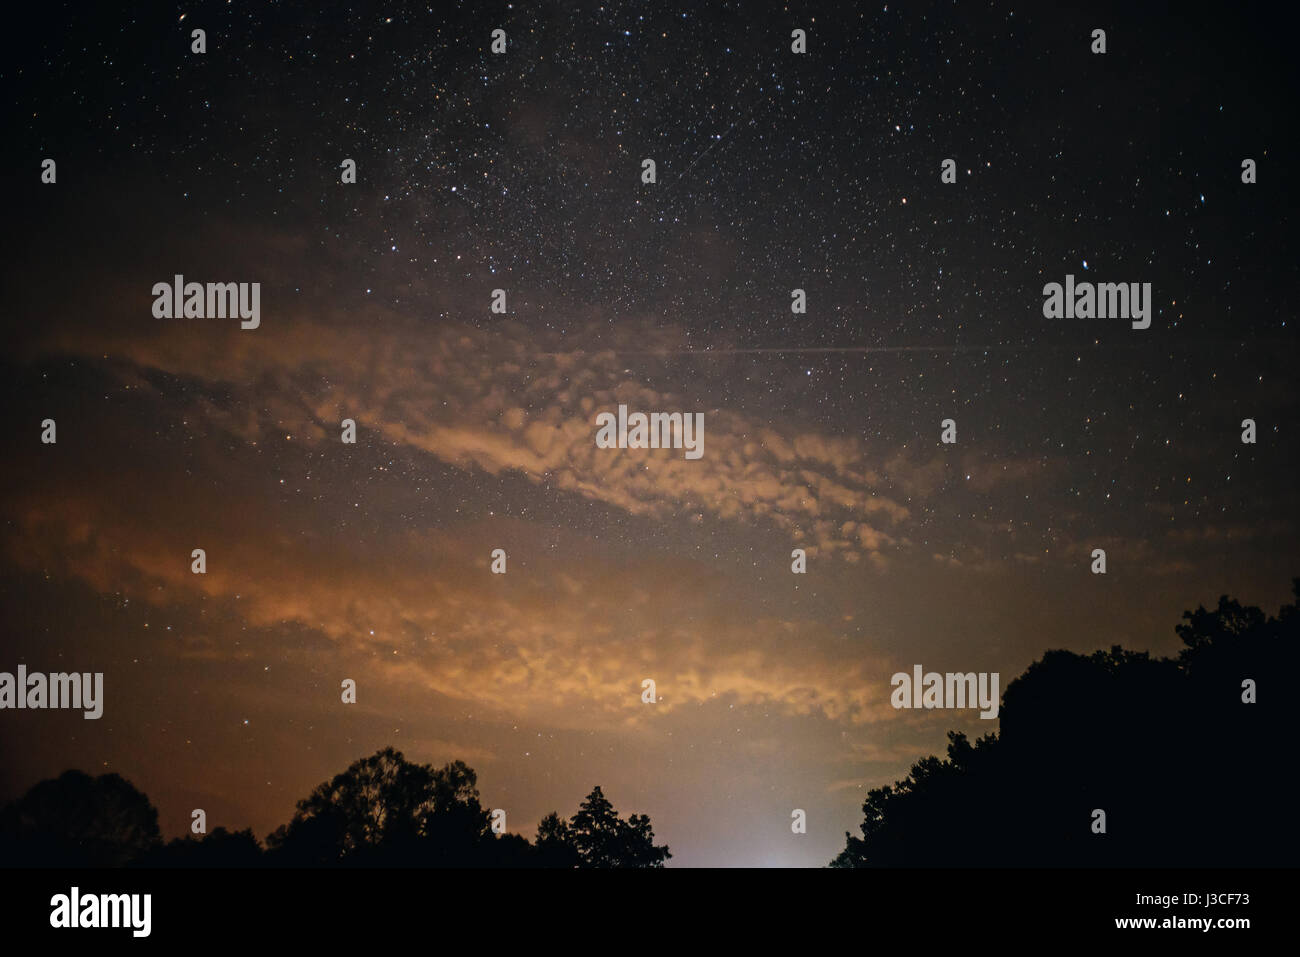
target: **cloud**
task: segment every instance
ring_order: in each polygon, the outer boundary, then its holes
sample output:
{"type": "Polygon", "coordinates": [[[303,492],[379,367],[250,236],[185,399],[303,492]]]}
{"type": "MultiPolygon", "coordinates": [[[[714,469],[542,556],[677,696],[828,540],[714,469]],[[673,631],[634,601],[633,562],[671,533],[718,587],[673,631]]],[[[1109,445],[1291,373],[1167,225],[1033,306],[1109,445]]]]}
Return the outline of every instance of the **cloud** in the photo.
{"type": "MultiPolygon", "coordinates": [[[[589,561],[576,545],[551,562],[534,557],[526,571],[490,574],[485,529],[472,525],[373,534],[363,542],[323,538],[310,511],[283,510],[257,499],[195,517],[183,494],[185,478],[160,472],[149,484],[127,475],[98,487],[67,481],[11,498],[8,561],[58,577],[80,579],[103,594],[124,594],[161,608],[195,604],[229,613],[259,633],[272,636],[303,627],[327,639],[298,654],[298,664],[320,669],[364,666],[358,680],[399,694],[436,694],[508,715],[557,726],[598,729],[620,724],[634,728],[655,720],[655,715],[718,699],[859,725],[888,715],[884,663],[837,650],[838,622],[739,614],[718,599],[719,591],[738,586],[689,561],[642,558],[627,562],[589,561]],[[654,678],[662,700],[651,708],[640,701],[641,680],[654,678]],[[197,543],[206,549],[207,574],[191,572],[189,549],[197,543]]],[[[248,658],[251,649],[225,646],[217,634],[177,641],[173,654],[210,660],[248,658]]],[[[527,530],[498,522],[491,535],[524,540],[527,530]]],[[[256,650],[289,654],[287,646],[256,650]]]]}
{"type": "Polygon", "coordinates": [[[103,356],[124,386],[153,394],[169,409],[250,444],[284,436],[325,447],[337,441],[340,420],[355,419],[364,438],[416,449],[458,468],[497,475],[507,472],[636,515],[662,520],[694,512],[767,527],[826,551],[882,559],[898,538],[893,529],[910,516],[902,494],[918,494],[917,470],[898,467],[890,479],[871,467],[871,454],[861,439],[820,433],[795,420],[771,425],[721,405],[719,382],[699,379],[672,389],[652,386],[629,373],[618,360],[618,345],[675,342],[681,335],[649,319],[575,338],[611,348],[558,352],[555,338],[532,334],[508,320],[485,329],[448,319],[435,324],[416,321],[400,310],[369,304],[359,313],[335,304],[283,302],[278,308],[265,307],[262,327],[252,333],[220,320],[156,320],[145,310],[134,325],[119,319],[100,328],[52,335],[43,350],[97,360],[103,356]],[[687,461],[681,450],[604,450],[595,446],[595,415],[624,403],[632,411],[703,412],[704,456],[687,461]],[[847,520],[853,534],[838,534],[847,520]]]}

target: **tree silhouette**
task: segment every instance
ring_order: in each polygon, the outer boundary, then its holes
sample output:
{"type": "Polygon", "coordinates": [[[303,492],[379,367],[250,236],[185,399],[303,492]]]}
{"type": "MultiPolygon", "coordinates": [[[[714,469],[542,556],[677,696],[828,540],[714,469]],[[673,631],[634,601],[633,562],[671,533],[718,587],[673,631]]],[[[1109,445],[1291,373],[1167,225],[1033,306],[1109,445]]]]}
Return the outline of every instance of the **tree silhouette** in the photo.
{"type": "Polygon", "coordinates": [[[230,867],[252,867],[261,863],[262,848],[250,829],[231,832],[220,826],[198,840],[189,834],[184,838],[174,839],[165,845],[154,849],[145,856],[142,862],[148,866],[217,868],[230,867]]]}
{"type": "Polygon", "coordinates": [[[931,756],[916,763],[905,780],[868,792],[860,837],[846,834],[846,846],[831,866],[982,865],[1249,865],[1294,863],[1300,850],[1300,836],[1292,823],[1294,775],[1288,762],[1290,685],[1300,660],[1300,581],[1292,582],[1297,602],[1283,607],[1276,618],[1222,596],[1217,609],[1186,612],[1176,630],[1185,645],[1177,659],[1157,659],[1116,646],[1087,656],[1050,650],[1007,687],[1001,711],[1000,735],[987,734],[972,745],[963,734],[950,733],[946,760],[931,756]],[[1106,812],[1106,833],[1093,832],[1094,810],[1106,812]],[[1246,703],[1245,681],[1255,681],[1258,703],[1246,703]]]}
{"type": "Polygon", "coordinates": [[[490,836],[488,815],[480,806],[474,771],[458,760],[439,769],[406,761],[401,753],[390,747],[353,763],[347,770],[317,787],[309,797],[299,802],[293,819],[266,839],[277,863],[322,864],[339,862],[403,864],[470,864],[476,847],[490,836]]]}
{"type": "Polygon", "coordinates": [[[574,868],[579,866],[580,858],[572,833],[567,822],[555,812],[551,812],[542,819],[538,826],[535,845],[539,866],[559,868],[574,868]]]}
{"type": "Polygon", "coordinates": [[[68,770],[57,778],[36,783],[23,797],[0,809],[0,862],[12,866],[121,866],[135,859],[160,843],[157,813],[146,796],[118,774],[112,773],[93,778],[82,771],[68,770]]]}
{"type": "Polygon", "coordinates": [[[568,828],[570,841],[578,856],[578,866],[586,868],[647,868],[662,867],[665,860],[671,857],[667,846],[654,846],[653,833],[648,815],[632,815],[625,821],[621,820],[600,787],[596,786],[580,806],[579,810],[571,820],[568,828]]]}
{"type": "Polygon", "coordinates": [[[536,846],[520,834],[493,834],[488,813],[480,804],[475,771],[459,760],[437,767],[409,762],[390,746],[357,761],[299,801],[293,818],[268,836],[265,853],[250,829],[231,832],[220,826],[199,840],[190,835],[161,844],[155,810],[144,795],[115,773],[93,778],[75,769],[35,785],[21,798],[0,809],[0,866],[98,866],[211,867],[367,865],[475,867],[660,867],[670,855],[667,846],[655,846],[649,817],[640,814],[621,821],[597,786],[570,823],[551,812],[538,824],[536,846]]]}
{"type": "Polygon", "coordinates": [[[467,866],[482,867],[531,868],[545,866],[539,858],[533,845],[522,835],[511,833],[504,833],[499,835],[493,835],[479,844],[473,857],[467,862],[467,866]]]}

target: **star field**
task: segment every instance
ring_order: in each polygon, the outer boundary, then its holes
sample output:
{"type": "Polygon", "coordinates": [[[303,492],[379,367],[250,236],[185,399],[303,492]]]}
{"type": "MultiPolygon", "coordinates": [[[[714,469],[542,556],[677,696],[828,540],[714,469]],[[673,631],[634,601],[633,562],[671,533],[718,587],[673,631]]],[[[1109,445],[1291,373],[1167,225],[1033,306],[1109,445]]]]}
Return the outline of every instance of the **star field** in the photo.
{"type": "Polygon", "coordinates": [[[1295,69],[1285,38],[1223,8],[1191,7],[1172,18],[1116,6],[1048,12],[1011,3],[874,5],[390,4],[337,12],[216,3],[28,11],[21,50],[5,60],[6,306],[3,606],[6,661],[106,672],[109,699],[100,723],[25,713],[7,730],[30,742],[0,773],[0,798],[70,766],[120,770],[160,806],[164,832],[181,833],[191,807],[265,835],[316,782],[390,742],[422,761],[466,760],[521,834],[601,782],[621,806],[651,814],[677,865],[824,865],[856,822],[864,790],[895,779],[955,727],[983,731],[978,717],[890,710],[887,676],[914,663],[1015,675],[1049,647],[1172,650],[1180,611],[1227,593],[1275,607],[1296,567],[1293,112],[1295,69]],[[705,457],[595,448],[593,415],[616,406],[705,413],[705,457]],[[263,323],[152,318],[149,287],[180,273],[197,281],[260,281],[263,323]],[[1042,288],[1071,274],[1079,281],[1151,283],[1151,328],[1115,319],[1045,319],[1042,288]],[[637,698],[642,678],[655,677],[664,701],[651,713],[637,698]],[[789,808],[809,809],[810,834],[790,835],[789,808]],[[35,442],[45,417],[59,422],[56,447],[35,442]],[[339,704],[341,678],[358,680],[358,705],[339,704]],[[808,549],[809,574],[790,574],[791,549],[808,549]],[[1088,573],[1091,549],[1107,550],[1108,575],[1088,573]],[[192,576],[187,555],[206,548],[210,572],[192,576]],[[58,160],[57,185],[39,182],[42,158],[58,160]],[[507,575],[489,573],[490,551],[509,553],[507,575]],[[1093,28],[1108,30],[1106,55],[1089,52],[1093,28]],[[357,422],[357,445],[338,441],[343,418],[357,422]],[[1258,443],[1241,443],[1242,419],[1258,421],[1258,443]],[[1259,163],[1258,184],[1241,182],[1243,158],[1259,163]],[[794,28],[807,30],[808,53],[790,52],[794,28]],[[193,28],[207,31],[207,53],[190,52],[193,28]]]}

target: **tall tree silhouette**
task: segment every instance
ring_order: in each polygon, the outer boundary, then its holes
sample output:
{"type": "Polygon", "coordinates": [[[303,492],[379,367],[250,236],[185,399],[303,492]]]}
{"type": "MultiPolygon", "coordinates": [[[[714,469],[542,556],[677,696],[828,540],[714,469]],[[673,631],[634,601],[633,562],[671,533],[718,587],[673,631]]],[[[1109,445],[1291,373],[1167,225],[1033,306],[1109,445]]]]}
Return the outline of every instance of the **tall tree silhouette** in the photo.
{"type": "Polygon", "coordinates": [[[1300,663],[1300,581],[1292,582],[1297,602],[1283,607],[1275,618],[1222,596],[1216,610],[1186,612],[1176,630],[1186,646],[1176,659],[1157,659],[1116,646],[1087,656],[1051,650],[1006,688],[999,735],[985,735],[972,745],[963,734],[950,733],[946,760],[931,756],[916,763],[905,780],[868,792],[860,837],[846,834],[846,846],[831,866],[968,865],[1225,865],[1292,864],[1300,854],[1300,833],[1293,822],[1293,775],[1289,763],[1291,685],[1300,663]],[[1095,831],[1096,810],[1105,812],[1105,833],[1095,831]]]}
{"type": "Polygon", "coordinates": [[[68,770],[57,778],[36,783],[24,796],[0,809],[0,863],[15,866],[120,866],[136,859],[160,843],[157,812],[146,796],[118,774],[112,773],[93,778],[82,771],[68,770]]]}
{"type": "Polygon", "coordinates": [[[625,821],[620,819],[600,787],[596,786],[583,802],[569,824],[569,838],[578,856],[578,866],[586,868],[651,868],[662,867],[665,860],[671,857],[667,846],[654,846],[653,832],[648,815],[632,815],[625,821]]]}

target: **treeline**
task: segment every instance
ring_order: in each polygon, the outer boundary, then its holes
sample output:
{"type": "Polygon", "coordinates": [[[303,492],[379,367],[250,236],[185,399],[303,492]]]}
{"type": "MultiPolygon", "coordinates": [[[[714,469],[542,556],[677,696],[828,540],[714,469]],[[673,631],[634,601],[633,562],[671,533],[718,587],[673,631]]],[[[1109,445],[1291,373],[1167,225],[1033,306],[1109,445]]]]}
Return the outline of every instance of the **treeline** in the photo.
{"type": "MultiPolygon", "coordinates": [[[[1296,773],[1290,745],[1300,668],[1300,579],[1293,581],[1294,600],[1273,617],[1223,596],[1215,609],[1186,612],[1176,630],[1185,646],[1176,658],[1156,658],[1116,646],[1088,655],[1050,650],[1005,689],[998,732],[972,741],[950,732],[946,758],[926,757],[901,781],[868,792],[860,836],[850,835],[832,867],[964,866],[1294,866],[1300,859],[1300,826],[1294,810],[1296,773]]],[[[671,854],[656,844],[648,816],[621,818],[597,786],[567,821],[554,812],[541,821],[533,841],[514,833],[497,834],[479,799],[475,772],[458,760],[440,768],[410,762],[389,747],[356,762],[298,803],[294,817],[260,843],[248,829],[161,842],[156,811],[144,795],[116,773],[93,777],[76,770],[42,782],[0,810],[0,866],[221,866],[661,867],[671,854]]]]}
{"type": "Polygon", "coordinates": [[[459,760],[439,768],[410,762],[391,746],[356,762],[298,803],[294,817],[260,843],[249,829],[231,832],[219,826],[204,836],[161,841],[156,810],[144,794],[116,773],[92,777],[75,769],[33,786],[23,797],[0,809],[0,866],[163,866],[226,867],[339,865],[465,867],[661,867],[671,855],[667,846],[656,846],[650,819],[643,814],[620,818],[600,787],[595,787],[568,821],[553,812],[541,821],[534,842],[518,834],[495,833],[490,815],[480,804],[475,772],[459,760]]]}
{"type": "Polygon", "coordinates": [[[1296,774],[1292,749],[1300,671],[1300,579],[1295,579],[1294,600],[1273,617],[1223,596],[1215,609],[1186,612],[1176,630],[1185,646],[1176,658],[1154,658],[1117,647],[1087,655],[1051,650],[1005,689],[999,731],[971,743],[964,734],[950,733],[946,760],[932,755],[916,763],[903,781],[868,792],[860,836],[846,834],[846,846],[830,866],[1295,866],[1300,860],[1300,828],[1295,809],[1296,774]]]}

